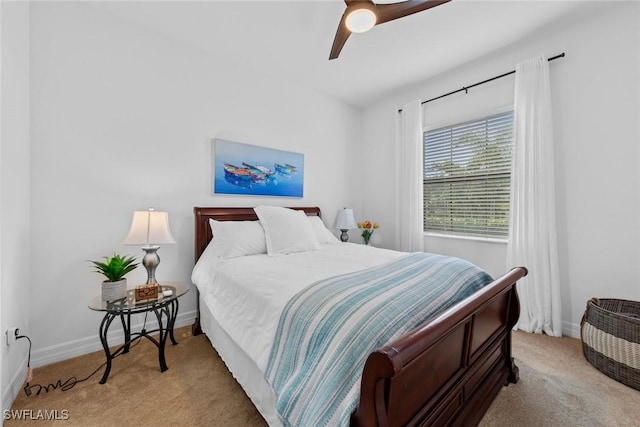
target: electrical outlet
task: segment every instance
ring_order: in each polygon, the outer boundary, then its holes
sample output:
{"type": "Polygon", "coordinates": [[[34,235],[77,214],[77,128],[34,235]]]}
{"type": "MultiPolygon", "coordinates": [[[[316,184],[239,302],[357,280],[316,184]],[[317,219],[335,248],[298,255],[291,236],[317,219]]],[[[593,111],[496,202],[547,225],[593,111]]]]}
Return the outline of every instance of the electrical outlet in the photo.
{"type": "Polygon", "coordinates": [[[9,346],[16,341],[16,338],[19,334],[19,329],[16,327],[11,327],[13,328],[8,328],[5,333],[5,342],[7,346],[9,346]]]}

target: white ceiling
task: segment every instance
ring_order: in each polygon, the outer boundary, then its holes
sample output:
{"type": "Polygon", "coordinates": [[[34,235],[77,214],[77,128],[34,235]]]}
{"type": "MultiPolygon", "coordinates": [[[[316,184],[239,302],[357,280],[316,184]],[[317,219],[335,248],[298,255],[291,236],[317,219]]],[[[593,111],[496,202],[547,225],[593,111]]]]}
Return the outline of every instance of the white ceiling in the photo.
{"type": "MultiPolygon", "coordinates": [[[[556,27],[611,6],[614,2],[602,1],[454,0],[441,6],[377,26],[368,33],[351,35],[338,58],[329,62],[328,57],[338,23],[345,7],[341,0],[239,1],[196,1],[157,1],[91,2],[92,6],[125,19],[133,24],[165,35],[197,47],[233,64],[292,81],[353,105],[361,106],[397,88],[431,77],[495,51],[545,29],[556,27]]],[[[544,52],[550,55],[558,52],[544,52]]]]}

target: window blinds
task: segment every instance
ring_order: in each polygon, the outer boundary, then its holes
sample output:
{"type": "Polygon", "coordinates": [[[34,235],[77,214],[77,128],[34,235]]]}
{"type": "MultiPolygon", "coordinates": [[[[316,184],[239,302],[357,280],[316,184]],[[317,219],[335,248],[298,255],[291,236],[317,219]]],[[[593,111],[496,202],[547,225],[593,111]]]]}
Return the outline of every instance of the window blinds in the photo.
{"type": "Polygon", "coordinates": [[[448,234],[499,238],[508,236],[511,158],[513,142],[513,112],[509,111],[477,120],[424,132],[424,231],[448,234]]]}

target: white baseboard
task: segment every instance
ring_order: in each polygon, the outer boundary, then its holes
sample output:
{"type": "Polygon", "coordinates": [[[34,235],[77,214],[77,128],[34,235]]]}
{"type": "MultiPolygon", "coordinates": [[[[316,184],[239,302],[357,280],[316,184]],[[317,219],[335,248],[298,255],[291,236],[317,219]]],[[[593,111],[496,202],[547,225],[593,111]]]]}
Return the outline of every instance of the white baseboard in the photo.
{"type": "Polygon", "coordinates": [[[10,410],[13,403],[19,392],[21,391],[22,387],[26,380],[27,374],[27,361],[25,357],[20,366],[16,371],[13,377],[10,381],[5,390],[3,390],[2,397],[3,408],[2,409],[4,414],[6,410],[10,410]]]}
{"type": "MultiPolygon", "coordinates": [[[[96,329],[95,335],[40,349],[32,353],[31,360],[31,367],[37,367],[65,360],[96,351],[101,351],[103,348],[96,329]]],[[[177,328],[192,325],[196,316],[196,309],[188,312],[178,314],[174,327],[177,328]]],[[[122,343],[124,341],[122,328],[114,328],[108,332],[107,338],[110,346],[122,343]]],[[[154,316],[154,320],[148,320],[146,326],[146,330],[152,330],[157,328],[157,321],[154,316]]],[[[131,325],[132,331],[140,330],[144,324],[141,323],[131,325]]],[[[114,321],[114,327],[117,322],[114,321]]],[[[13,402],[13,398],[9,401],[13,402]]]]}
{"type": "Polygon", "coordinates": [[[579,324],[571,323],[563,320],[562,325],[562,330],[563,336],[567,336],[575,338],[580,339],[580,326],[579,324]]]}

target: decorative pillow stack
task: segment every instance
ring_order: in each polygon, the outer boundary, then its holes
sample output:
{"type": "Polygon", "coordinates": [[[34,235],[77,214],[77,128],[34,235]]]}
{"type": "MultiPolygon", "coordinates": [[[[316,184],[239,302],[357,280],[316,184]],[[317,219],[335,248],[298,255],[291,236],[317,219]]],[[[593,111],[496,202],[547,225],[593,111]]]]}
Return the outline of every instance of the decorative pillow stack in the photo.
{"type": "Polygon", "coordinates": [[[213,238],[207,250],[210,255],[222,259],[229,259],[243,256],[259,254],[279,255],[320,249],[320,243],[341,243],[326,227],[319,216],[308,216],[302,211],[272,206],[257,206],[254,210],[260,221],[225,221],[209,220],[213,238]]]}

